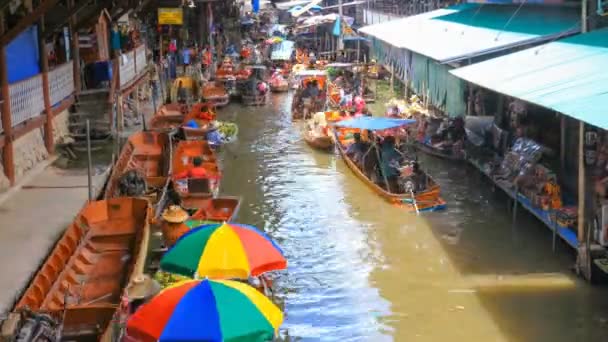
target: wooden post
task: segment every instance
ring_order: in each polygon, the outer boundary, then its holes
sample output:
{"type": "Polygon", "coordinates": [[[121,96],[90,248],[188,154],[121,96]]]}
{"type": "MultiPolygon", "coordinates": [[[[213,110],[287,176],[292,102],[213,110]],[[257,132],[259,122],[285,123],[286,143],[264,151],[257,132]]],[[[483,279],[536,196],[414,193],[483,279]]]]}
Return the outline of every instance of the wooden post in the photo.
{"type": "Polygon", "coordinates": [[[88,191],[88,198],[89,202],[93,202],[93,198],[92,169],[92,162],[91,145],[91,141],[90,122],[88,118],[86,121],[86,132],[87,138],[86,136],[87,148],[87,169],[88,191]]]}
{"type": "Polygon", "coordinates": [[[120,90],[121,89],[118,89],[118,93],[117,102],[116,107],[117,105],[117,130],[119,133],[124,131],[124,114],[123,105],[124,107],[123,95],[120,90]]]}
{"type": "Polygon", "coordinates": [[[52,154],[54,151],[53,120],[52,106],[50,96],[49,77],[48,54],[46,50],[46,46],[44,36],[44,16],[42,16],[39,26],[39,38],[40,60],[42,73],[44,106],[46,115],[46,120],[44,128],[45,136],[45,145],[49,154],[52,154]]]}
{"type": "MultiPolygon", "coordinates": [[[[70,17],[70,21],[71,45],[71,51],[73,63],[74,90],[75,95],[79,95],[81,90],[81,83],[80,64],[79,41],[79,36],[76,28],[76,24],[77,20],[76,13],[70,17]]],[[[75,5],[75,0],[69,0],[69,6],[71,10],[75,5]]]]}
{"type": "Polygon", "coordinates": [[[585,226],[585,176],[584,153],[584,124],[581,120],[579,123],[579,137],[578,160],[578,224],[577,235],[579,246],[583,243],[585,236],[584,228],[585,226]]]}
{"type": "Polygon", "coordinates": [[[141,87],[142,86],[138,85],[135,90],[135,113],[134,117],[138,117],[140,114],[140,95],[141,87]]]}
{"type": "MultiPolygon", "coordinates": [[[[8,71],[6,57],[6,45],[0,45],[0,81],[2,100],[3,98],[1,118],[3,131],[5,138],[5,143],[2,152],[4,171],[12,186],[15,182],[15,173],[14,158],[12,124],[11,113],[10,96],[8,78],[8,71]]],[[[2,19],[2,25],[0,25],[0,33],[4,34],[4,23],[2,19]]]]}
{"type": "Polygon", "coordinates": [[[466,115],[469,116],[473,115],[474,100],[474,96],[473,85],[470,83],[468,83],[468,90],[467,107],[467,111],[466,115]]]}
{"type": "Polygon", "coordinates": [[[560,115],[560,163],[562,174],[564,174],[566,158],[566,119],[564,115],[560,115]]]}
{"type": "Polygon", "coordinates": [[[390,74],[391,72],[390,83],[391,95],[394,95],[394,68],[392,64],[390,64],[390,74]]]}

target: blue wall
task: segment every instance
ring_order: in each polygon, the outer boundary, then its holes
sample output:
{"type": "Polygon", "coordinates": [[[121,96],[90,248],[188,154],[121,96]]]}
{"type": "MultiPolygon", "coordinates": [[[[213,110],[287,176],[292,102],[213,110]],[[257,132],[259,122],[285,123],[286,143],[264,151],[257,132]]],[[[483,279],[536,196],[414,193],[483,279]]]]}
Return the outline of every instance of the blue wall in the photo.
{"type": "Polygon", "coordinates": [[[6,50],[6,55],[8,74],[8,78],[9,84],[11,84],[33,76],[40,73],[40,62],[37,27],[35,24],[23,32],[7,45],[6,50]]]}

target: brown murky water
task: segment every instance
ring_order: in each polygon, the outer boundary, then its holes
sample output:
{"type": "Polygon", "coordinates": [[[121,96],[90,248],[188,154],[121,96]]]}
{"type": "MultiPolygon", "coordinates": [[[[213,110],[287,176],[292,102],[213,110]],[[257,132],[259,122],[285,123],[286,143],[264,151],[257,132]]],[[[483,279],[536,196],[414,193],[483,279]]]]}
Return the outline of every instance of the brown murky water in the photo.
{"type": "Polygon", "coordinates": [[[221,151],[225,173],[222,193],[242,195],[244,200],[238,220],[264,228],[282,245],[289,261],[289,269],[279,277],[277,298],[284,303],[286,318],[281,332],[294,340],[317,341],[605,341],[608,335],[608,297],[604,289],[590,286],[572,277],[569,269],[575,258],[565,245],[559,244],[555,254],[551,249],[551,233],[528,215],[521,214],[514,226],[503,194],[493,192],[489,184],[472,168],[422,156],[426,168],[440,183],[449,208],[444,212],[417,216],[388,205],[355,178],[337,155],[313,151],[301,138],[301,126],[291,122],[289,110],[291,97],[287,94],[274,96],[271,104],[260,108],[246,108],[236,104],[221,110],[222,119],[236,122],[240,126],[239,140],[221,151]]]}

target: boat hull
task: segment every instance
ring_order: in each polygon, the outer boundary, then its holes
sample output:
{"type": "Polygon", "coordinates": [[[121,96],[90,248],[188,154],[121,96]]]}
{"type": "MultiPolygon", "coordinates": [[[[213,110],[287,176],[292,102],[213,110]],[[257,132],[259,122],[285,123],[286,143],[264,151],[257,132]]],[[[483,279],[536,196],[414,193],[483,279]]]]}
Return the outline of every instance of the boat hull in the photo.
{"type": "Polygon", "coordinates": [[[460,154],[449,154],[442,151],[441,150],[420,142],[416,142],[415,145],[416,148],[425,153],[436,157],[445,159],[453,161],[463,161],[466,159],[466,155],[464,153],[460,154]]]}
{"type": "Polygon", "coordinates": [[[334,147],[334,142],[331,136],[313,136],[310,131],[306,131],[303,133],[303,137],[307,144],[313,148],[326,151],[332,150],[334,147]]]}
{"type": "Polygon", "coordinates": [[[215,198],[211,198],[207,196],[189,195],[181,196],[183,207],[192,211],[191,220],[202,221],[229,222],[235,218],[240,208],[240,203],[241,199],[237,197],[224,196],[215,198]]]}
{"type": "Polygon", "coordinates": [[[419,212],[440,210],[446,208],[446,203],[440,196],[440,187],[436,184],[432,185],[424,191],[415,194],[414,200],[410,194],[401,194],[391,193],[369,179],[359,168],[346,154],[344,147],[341,143],[335,143],[341,156],[344,161],[354,174],[378,195],[390,203],[403,207],[412,212],[416,211],[416,205],[419,212]]]}
{"type": "Polygon", "coordinates": [[[82,209],[74,221],[66,230],[15,307],[15,312],[26,308],[40,312],[47,312],[60,319],[63,317],[63,335],[76,339],[86,337],[98,339],[110,328],[110,323],[120,307],[122,297],[127,286],[141,280],[143,276],[150,232],[148,223],[152,213],[147,200],[123,197],[121,198],[91,202],[82,209]]]}
{"type": "Polygon", "coordinates": [[[146,179],[148,186],[154,187],[163,184],[166,180],[170,158],[165,152],[168,141],[168,137],[165,133],[149,131],[151,132],[138,132],[131,135],[122,150],[112,170],[104,196],[104,199],[112,198],[119,196],[118,184],[122,176],[127,172],[131,170],[135,170],[142,174],[146,179]]]}

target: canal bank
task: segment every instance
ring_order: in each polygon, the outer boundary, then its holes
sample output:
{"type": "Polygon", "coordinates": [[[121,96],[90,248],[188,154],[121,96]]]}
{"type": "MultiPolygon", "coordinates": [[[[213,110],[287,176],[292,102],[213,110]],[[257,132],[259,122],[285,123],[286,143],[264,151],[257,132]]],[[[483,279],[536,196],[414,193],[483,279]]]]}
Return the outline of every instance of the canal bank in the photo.
{"type": "Polygon", "coordinates": [[[493,192],[487,182],[472,169],[430,158],[423,163],[441,185],[448,207],[446,212],[415,216],[386,204],[354,176],[337,156],[311,150],[301,138],[301,127],[290,120],[290,94],[272,97],[272,103],[264,107],[254,108],[231,105],[220,111],[220,120],[234,121],[240,126],[239,140],[220,151],[226,181],[222,185],[222,193],[244,196],[238,220],[265,228],[284,249],[290,262],[289,270],[278,280],[278,297],[285,303],[286,319],[282,333],[308,341],[361,341],[406,340],[435,341],[442,339],[457,341],[543,341],[602,340],[608,319],[608,303],[601,291],[573,277],[569,269],[573,254],[562,245],[552,254],[550,237],[539,223],[527,215],[521,216],[513,228],[504,195],[493,192]]]}
{"type": "MultiPolygon", "coordinates": [[[[2,230],[0,241],[0,258],[5,262],[0,283],[0,316],[10,311],[23,292],[62,234],[82,207],[86,204],[88,199],[87,172],[86,167],[65,167],[65,161],[53,157],[46,163],[33,170],[30,176],[12,192],[6,194],[7,198],[0,203],[0,219],[2,230]]],[[[98,158],[94,165],[92,184],[94,198],[100,195],[103,189],[111,168],[111,159],[98,158]]]]}

